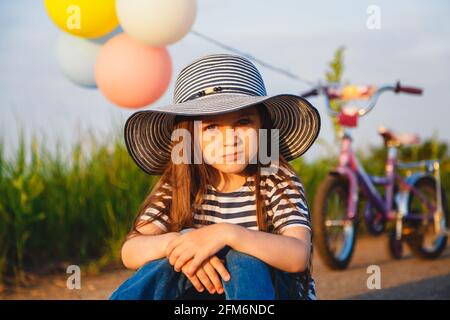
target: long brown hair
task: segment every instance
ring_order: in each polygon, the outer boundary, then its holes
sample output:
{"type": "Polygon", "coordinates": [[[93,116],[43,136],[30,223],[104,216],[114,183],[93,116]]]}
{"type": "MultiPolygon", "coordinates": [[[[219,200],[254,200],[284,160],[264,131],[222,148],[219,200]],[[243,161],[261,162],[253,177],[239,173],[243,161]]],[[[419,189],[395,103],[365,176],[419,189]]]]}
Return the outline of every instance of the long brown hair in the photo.
{"type": "MultiPolygon", "coordinates": [[[[216,169],[202,161],[195,163],[194,158],[194,152],[192,152],[190,162],[178,164],[174,164],[170,159],[159,180],[140,206],[131,230],[126,239],[139,234],[138,228],[154,220],[159,220],[158,216],[146,220],[140,219],[149,204],[162,201],[163,203],[161,188],[165,183],[171,187],[171,197],[167,204],[165,212],[160,212],[160,216],[164,213],[169,215],[169,231],[178,232],[186,227],[191,227],[195,224],[193,212],[199,212],[202,216],[202,207],[203,197],[207,191],[207,186],[218,173],[216,169]]],[[[249,164],[246,168],[246,174],[253,176],[255,181],[254,190],[256,197],[256,211],[258,230],[265,232],[271,232],[265,205],[265,193],[261,192],[261,168],[270,164],[261,164],[258,156],[255,164],[249,164]]],[[[177,116],[174,123],[174,129],[184,129],[189,133],[190,137],[194,137],[194,120],[201,120],[201,116],[177,116]]],[[[267,137],[271,136],[272,122],[265,106],[255,105],[260,117],[261,129],[267,129],[267,137]]],[[[311,274],[312,246],[311,244],[311,256],[306,271],[299,274],[304,290],[304,296],[308,293],[311,274]]],[[[295,169],[285,159],[280,152],[279,157],[279,166],[289,170],[290,172],[295,173],[295,169]]],[[[186,144],[190,142],[190,146],[184,145],[182,150],[195,150],[198,146],[193,139],[184,139],[179,143],[186,144]]],[[[293,190],[297,190],[290,176],[280,169],[278,175],[291,186],[293,190]]],[[[267,153],[271,154],[272,146],[270,137],[267,142],[267,153]]],[[[287,201],[291,206],[296,207],[292,202],[287,201]]],[[[287,195],[283,194],[281,196],[287,199],[287,195]]]]}

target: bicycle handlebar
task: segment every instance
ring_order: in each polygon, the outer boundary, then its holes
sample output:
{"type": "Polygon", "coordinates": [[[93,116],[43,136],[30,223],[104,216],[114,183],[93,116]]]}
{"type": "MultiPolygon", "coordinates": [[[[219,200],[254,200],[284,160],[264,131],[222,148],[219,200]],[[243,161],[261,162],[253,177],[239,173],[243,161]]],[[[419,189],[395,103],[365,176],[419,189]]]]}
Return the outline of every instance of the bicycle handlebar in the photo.
{"type": "MultiPolygon", "coordinates": [[[[423,93],[423,89],[415,87],[403,86],[398,82],[394,85],[385,85],[381,86],[370,95],[369,101],[366,107],[358,110],[357,112],[359,116],[364,116],[373,109],[376,104],[378,99],[381,94],[387,91],[392,91],[396,93],[400,92],[404,93],[420,95],[423,93]]],[[[333,116],[337,116],[341,113],[332,109],[331,105],[331,101],[338,99],[331,95],[330,96],[329,89],[341,88],[344,86],[337,83],[332,83],[328,82],[324,84],[326,85],[320,83],[312,89],[300,95],[304,98],[321,95],[325,96],[327,110],[329,114],[333,116]]],[[[355,100],[354,98],[349,100],[355,100]]]]}
{"type": "Polygon", "coordinates": [[[413,87],[408,87],[402,86],[401,87],[400,82],[397,82],[395,90],[395,93],[401,92],[404,93],[420,95],[424,92],[423,91],[421,88],[413,87]]]}

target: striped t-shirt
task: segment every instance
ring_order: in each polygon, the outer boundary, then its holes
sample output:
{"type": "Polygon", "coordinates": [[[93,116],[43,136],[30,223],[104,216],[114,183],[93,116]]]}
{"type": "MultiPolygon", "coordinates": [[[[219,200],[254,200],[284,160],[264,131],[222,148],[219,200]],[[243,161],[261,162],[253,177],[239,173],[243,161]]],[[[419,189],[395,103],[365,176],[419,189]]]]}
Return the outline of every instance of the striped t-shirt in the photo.
{"type": "MultiPolygon", "coordinates": [[[[265,194],[266,217],[270,232],[281,234],[288,228],[300,226],[311,230],[308,206],[303,185],[295,173],[283,167],[272,164],[270,171],[261,173],[260,186],[260,191],[265,194]],[[292,182],[292,186],[281,176],[279,170],[283,170],[292,182]]],[[[240,188],[231,192],[220,192],[211,185],[207,185],[207,192],[203,197],[202,207],[203,215],[198,208],[194,213],[194,227],[198,228],[208,224],[225,222],[241,226],[258,231],[256,211],[256,197],[254,191],[255,182],[253,176],[249,176],[240,188]]],[[[148,206],[141,217],[142,220],[156,219],[151,221],[167,233],[169,222],[168,208],[171,197],[171,188],[167,184],[163,184],[157,194],[163,199],[148,206]]]]}

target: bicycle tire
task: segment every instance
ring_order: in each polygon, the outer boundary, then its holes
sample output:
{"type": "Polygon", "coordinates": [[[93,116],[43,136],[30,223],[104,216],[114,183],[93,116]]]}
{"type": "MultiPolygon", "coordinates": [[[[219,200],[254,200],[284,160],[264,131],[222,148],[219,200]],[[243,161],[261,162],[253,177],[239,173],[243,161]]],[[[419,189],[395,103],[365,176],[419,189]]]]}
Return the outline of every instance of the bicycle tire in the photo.
{"type": "Polygon", "coordinates": [[[329,174],[320,185],[314,199],[313,213],[312,218],[312,223],[314,234],[314,239],[315,245],[324,263],[330,268],[336,270],[341,270],[346,269],[352,258],[357,235],[357,226],[358,224],[356,219],[353,220],[353,231],[349,246],[348,252],[344,257],[340,258],[336,257],[329,245],[328,233],[325,223],[327,215],[326,213],[327,207],[327,198],[329,198],[335,188],[340,188],[343,193],[344,202],[346,208],[348,200],[349,184],[347,179],[339,175],[329,174]]]}
{"type": "MultiPolygon", "coordinates": [[[[413,231],[406,239],[407,244],[415,256],[422,259],[434,259],[440,256],[445,249],[447,242],[448,235],[440,236],[438,244],[434,250],[425,249],[423,244],[424,238],[421,225],[416,222],[406,222],[404,223],[413,228],[413,231]]],[[[436,183],[435,179],[429,176],[425,176],[418,179],[413,186],[418,189],[423,188],[428,188],[434,190],[434,196],[436,192],[436,183]]],[[[442,201],[444,213],[446,220],[446,228],[448,228],[449,221],[448,206],[446,195],[442,187],[441,186],[442,201]]],[[[415,209],[411,207],[415,196],[412,192],[408,200],[408,213],[412,213],[415,209]]]]}

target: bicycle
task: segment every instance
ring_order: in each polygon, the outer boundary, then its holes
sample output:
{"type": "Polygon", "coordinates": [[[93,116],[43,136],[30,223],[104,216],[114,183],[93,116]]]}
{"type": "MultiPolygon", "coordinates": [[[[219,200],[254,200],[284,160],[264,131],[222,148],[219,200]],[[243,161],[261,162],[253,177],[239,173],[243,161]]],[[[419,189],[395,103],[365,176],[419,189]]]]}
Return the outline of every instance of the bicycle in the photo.
{"type": "Polygon", "coordinates": [[[398,148],[402,145],[418,143],[418,137],[414,135],[400,135],[382,127],[378,129],[388,150],[384,176],[374,176],[367,174],[352,149],[352,139],[351,129],[357,127],[359,118],[368,114],[375,106],[381,94],[389,91],[397,93],[422,94],[422,89],[402,86],[398,82],[394,85],[385,85],[378,88],[371,86],[344,86],[334,83],[320,84],[310,91],[303,94],[305,98],[318,95],[324,95],[327,109],[329,115],[336,118],[342,129],[340,133],[340,152],[338,165],[330,171],[320,185],[314,198],[312,221],[315,244],[322,259],[328,267],[339,270],[347,267],[353,255],[359,222],[358,210],[363,198],[366,199],[363,218],[369,234],[378,235],[385,232],[387,223],[391,221],[395,228],[389,232],[389,247],[391,256],[399,260],[402,256],[403,240],[407,243],[413,253],[420,258],[429,259],[437,258],[446,247],[448,231],[448,208],[444,190],[441,185],[439,160],[427,160],[415,162],[402,162],[397,159],[398,148]],[[350,101],[366,100],[364,108],[351,108],[345,107],[350,101]],[[331,101],[341,101],[340,111],[333,110],[331,101]],[[375,187],[384,188],[384,198],[375,187]],[[405,176],[399,173],[404,170],[408,171],[405,176]]]}

